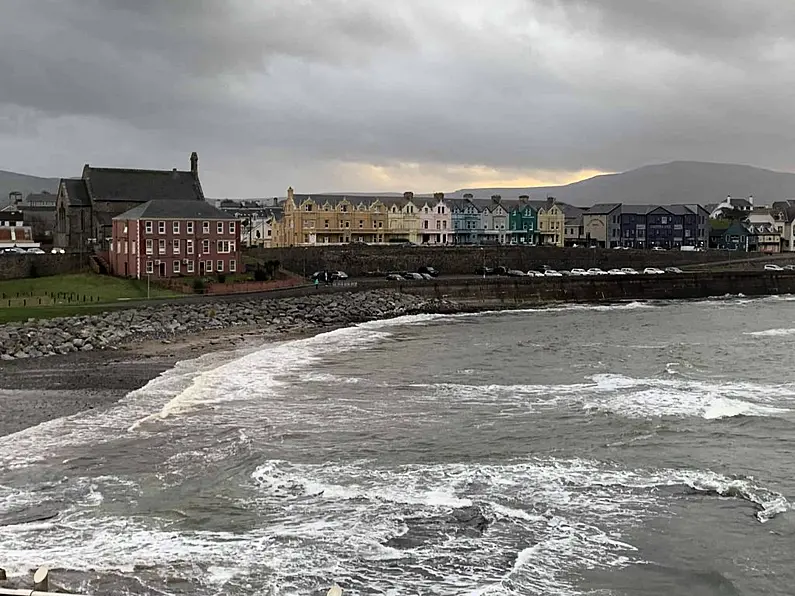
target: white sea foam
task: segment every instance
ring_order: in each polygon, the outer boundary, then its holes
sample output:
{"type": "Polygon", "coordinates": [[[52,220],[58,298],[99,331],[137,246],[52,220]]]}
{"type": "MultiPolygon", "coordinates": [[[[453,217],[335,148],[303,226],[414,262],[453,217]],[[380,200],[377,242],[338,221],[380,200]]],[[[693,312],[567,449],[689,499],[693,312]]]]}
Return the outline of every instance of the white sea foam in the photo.
{"type": "Polygon", "coordinates": [[[795,335],[795,328],[776,328],[762,331],[750,332],[744,333],[747,335],[757,337],[782,337],[795,335]]]}

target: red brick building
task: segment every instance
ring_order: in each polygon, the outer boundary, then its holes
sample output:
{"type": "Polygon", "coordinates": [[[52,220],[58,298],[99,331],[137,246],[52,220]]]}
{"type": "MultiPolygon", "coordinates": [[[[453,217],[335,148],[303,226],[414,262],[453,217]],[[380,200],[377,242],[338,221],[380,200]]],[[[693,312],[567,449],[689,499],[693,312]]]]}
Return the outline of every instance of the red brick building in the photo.
{"type": "Polygon", "coordinates": [[[194,276],[221,273],[235,273],[241,271],[240,242],[241,221],[204,201],[190,200],[157,200],[147,202],[113,218],[112,225],[112,241],[109,254],[111,271],[114,275],[133,278],[194,276]]]}

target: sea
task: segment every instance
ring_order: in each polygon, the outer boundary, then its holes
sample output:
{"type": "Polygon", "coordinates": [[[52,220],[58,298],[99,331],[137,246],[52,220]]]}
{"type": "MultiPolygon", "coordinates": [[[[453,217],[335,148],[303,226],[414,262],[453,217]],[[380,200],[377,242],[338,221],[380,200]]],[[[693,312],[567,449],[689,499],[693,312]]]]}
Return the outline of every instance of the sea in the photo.
{"type": "Polygon", "coordinates": [[[735,296],[694,302],[634,302],[604,305],[577,305],[464,315],[414,316],[368,323],[307,338],[209,355],[180,364],[110,408],[52,421],[0,439],[0,565],[16,578],[46,564],[55,583],[83,594],[323,595],[335,584],[347,595],[620,595],[759,596],[795,594],[795,366],[795,296],[750,299],[735,296]]]}

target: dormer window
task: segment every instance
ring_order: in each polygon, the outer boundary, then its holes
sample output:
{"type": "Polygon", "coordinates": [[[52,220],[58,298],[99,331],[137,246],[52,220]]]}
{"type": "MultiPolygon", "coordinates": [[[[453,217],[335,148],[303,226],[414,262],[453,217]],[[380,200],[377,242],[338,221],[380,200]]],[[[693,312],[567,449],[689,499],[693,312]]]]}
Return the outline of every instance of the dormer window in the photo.
{"type": "Polygon", "coordinates": [[[305,211],[310,212],[312,211],[312,206],[311,204],[307,204],[306,206],[305,204],[305,211]]]}

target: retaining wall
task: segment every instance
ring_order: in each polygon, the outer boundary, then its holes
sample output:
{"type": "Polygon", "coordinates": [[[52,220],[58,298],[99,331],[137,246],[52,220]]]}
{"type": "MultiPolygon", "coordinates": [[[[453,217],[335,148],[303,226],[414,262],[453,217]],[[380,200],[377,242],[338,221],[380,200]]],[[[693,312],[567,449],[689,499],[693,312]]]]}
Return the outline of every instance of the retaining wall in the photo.
{"type": "Polygon", "coordinates": [[[730,262],[748,260],[748,253],[720,251],[689,252],[677,251],[651,251],[542,247],[501,246],[477,247],[372,246],[365,245],[348,245],[342,246],[253,249],[246,254],[265,260],[278,260],[285,269],[307,276],[321,269],[342,270],[354,277],[390,271],[416,271],[421,265],[432,265],[445,274],[470,274],[483,265],[492,267],[501,266],[525,271],[547,265],[556,269],[562,269],[599,267],[605,269],[627,267],[641,268],[696,265],[715,262],[730,262]]]}
{"type": "Polygon", "coordinates": [[[88,266],[88,254],[68,253],[70,254],[27,254],[23,255],[7,254],[0,254],[0,280],[18,279],[36,276],[40,277],[79,272],[85,270],[88,266]]]}

